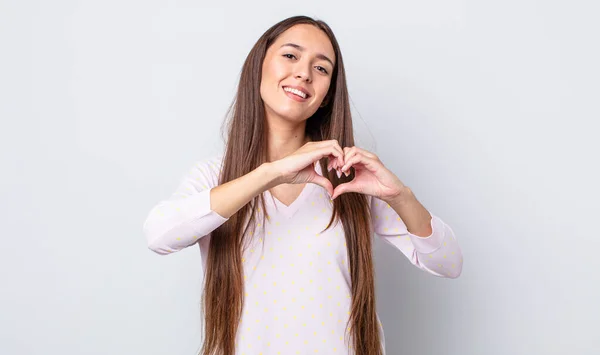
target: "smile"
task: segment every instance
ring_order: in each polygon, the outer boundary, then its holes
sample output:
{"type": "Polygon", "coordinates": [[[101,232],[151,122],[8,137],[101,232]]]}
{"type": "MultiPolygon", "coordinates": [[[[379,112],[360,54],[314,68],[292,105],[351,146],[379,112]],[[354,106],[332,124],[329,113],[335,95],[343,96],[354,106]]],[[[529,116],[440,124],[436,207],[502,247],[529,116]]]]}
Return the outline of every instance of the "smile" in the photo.
{"type": "Polygon", "coordinates": [[[307,99],[310,95],[305,92],[295,88],[287,87],[283,87],[283,90],[286,92],[287,96],[288,96],[294,99],[302,99],[298,101],[303,101],[307,99]]]}

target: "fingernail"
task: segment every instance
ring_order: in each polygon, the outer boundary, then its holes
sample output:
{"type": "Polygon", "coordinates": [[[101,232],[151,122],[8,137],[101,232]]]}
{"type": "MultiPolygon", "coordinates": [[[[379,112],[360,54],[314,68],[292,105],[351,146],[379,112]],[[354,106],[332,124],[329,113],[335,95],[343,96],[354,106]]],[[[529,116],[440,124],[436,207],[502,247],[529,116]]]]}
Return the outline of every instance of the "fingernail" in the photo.
{"type": "Polygon", "coordinates": [[[340,170],[336,170],[336,175],[337,173],[338,178],[341,178],[341,174],[340,170]]]}

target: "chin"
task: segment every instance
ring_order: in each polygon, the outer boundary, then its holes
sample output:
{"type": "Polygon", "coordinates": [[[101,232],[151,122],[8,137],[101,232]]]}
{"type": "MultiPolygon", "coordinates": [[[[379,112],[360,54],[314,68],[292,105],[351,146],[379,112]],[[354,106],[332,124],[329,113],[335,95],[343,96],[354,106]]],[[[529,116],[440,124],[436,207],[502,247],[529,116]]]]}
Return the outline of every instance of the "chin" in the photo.
{"type": "Polygon", "coordinates": [[[289,121],[296,122],[301,122],[307,120],[309,116],[307,116],[304,114],[283,113],[282,113],[278,115],[279,116],[289,121]]]}
{"type": "Polygon", "coordinates": [[[287,109],[282,107],[282,108],[270,111],[278,116],[286,120],[295,122],[299,122],[303,121],[307,119],[312,115],[304,110],[299,110],[296,108],[291,108],[287,109]]]}

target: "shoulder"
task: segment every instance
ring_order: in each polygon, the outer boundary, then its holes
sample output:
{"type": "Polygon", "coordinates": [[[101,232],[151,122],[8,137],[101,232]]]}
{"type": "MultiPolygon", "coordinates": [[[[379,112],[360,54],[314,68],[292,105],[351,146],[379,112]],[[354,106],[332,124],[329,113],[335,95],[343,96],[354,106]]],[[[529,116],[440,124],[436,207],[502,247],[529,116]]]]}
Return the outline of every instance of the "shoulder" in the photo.
{"type": "Polygon", "coordinates": [[[194,167],[208,173],[219,173],[221,169],[222,165],[223,155],[222,153],[216,153],[204,157],[200,159],[196,160],[194,167]]]}
{"type": "Polygon", "coordinates": [[[196,160],[191,167],[188,172],[188,176],[192,179],[207,185],[206,187],[214,187],[218,184],[219,177],[222,166],[223,153],[214,153],[216,154],[211,154],[196,160]]]}

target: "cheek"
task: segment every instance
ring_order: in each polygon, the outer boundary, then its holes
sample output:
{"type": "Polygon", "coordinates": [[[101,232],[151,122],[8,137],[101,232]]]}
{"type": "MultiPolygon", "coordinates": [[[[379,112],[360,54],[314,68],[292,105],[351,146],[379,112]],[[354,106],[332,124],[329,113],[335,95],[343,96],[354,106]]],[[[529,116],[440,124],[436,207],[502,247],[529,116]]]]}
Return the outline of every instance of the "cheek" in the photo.
{"type": "Polygon", "coordinates": [[[318,94],[321,100],[322,99],[327,95],[330,86],[330,82],[328,81],[319,85],[318,94]]]}
{"type": "Polygon", "coordinates": [[[276,73],[272,64],[265,64],[262,68],[261,80],[260,89],[261,95],[264,99],[264,94],[270,95],[273,90],[274,85],[276,85],[276,73]]]}
{"type": "Polygon", "coordinates": [[[284,74],[284,70],[283,66],[276,61],[271,61],[263,67],[263,79],[271,81],[274,81],[281,80],[284,74]]]}

